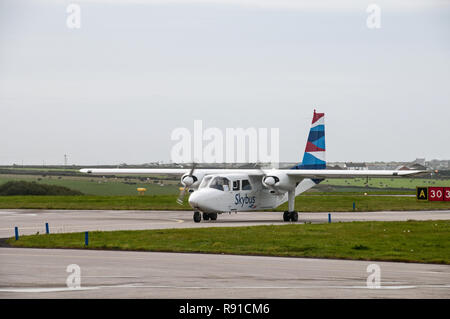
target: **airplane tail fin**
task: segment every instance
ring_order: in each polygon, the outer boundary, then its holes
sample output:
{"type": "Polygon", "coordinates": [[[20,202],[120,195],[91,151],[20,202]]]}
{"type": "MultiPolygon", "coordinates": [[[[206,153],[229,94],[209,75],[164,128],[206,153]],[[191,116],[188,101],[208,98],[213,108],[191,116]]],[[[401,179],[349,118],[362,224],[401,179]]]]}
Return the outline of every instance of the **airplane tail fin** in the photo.
{"type": "Polygon", "coordinates": [[[326,169],[325,150],[326,152],[325,141],[325,128],[324,121],[325,113],[317,113],[315,109],[314,111],[312,122],[302,162],[296,165],[293,169],[326,169]]]}

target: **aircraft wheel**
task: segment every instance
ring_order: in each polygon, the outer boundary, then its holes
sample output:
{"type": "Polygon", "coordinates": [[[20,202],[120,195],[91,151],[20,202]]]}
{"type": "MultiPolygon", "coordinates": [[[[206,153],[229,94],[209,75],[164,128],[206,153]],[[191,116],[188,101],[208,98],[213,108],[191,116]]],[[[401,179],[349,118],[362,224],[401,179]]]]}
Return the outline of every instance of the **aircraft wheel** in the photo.
{"type": "Polygon", "coordinates": [[[210,215],[210,219],[213,220],[217,220],[217,213],[211,213],[210,215]]]}
{"type": "Polygon", "coordinates": [[[294,222],[297,222],[298,220],[298,214],[295,210],[294,212],[290,212],[290,220],[294,222]]]}
{"type": "Polygon", "coordinates": [[[287,222],[290,220],[290,213],[287,211],[285,211],[283,215],[283,219],[286,223],[287,222]]]}
{"type": "Polygon", "coordinates": [[[205,220],[205,221],[210,219],[210,217],[211,217],[209,213],[203,213],[203,220],[205,220]]]}
{"type": "Polygon", "coordinates": [[[201,216],[200,212],[196,211],[197,212],[194,212],[193,218],[194,222],[199,223],[201,220],[201,216]]]}

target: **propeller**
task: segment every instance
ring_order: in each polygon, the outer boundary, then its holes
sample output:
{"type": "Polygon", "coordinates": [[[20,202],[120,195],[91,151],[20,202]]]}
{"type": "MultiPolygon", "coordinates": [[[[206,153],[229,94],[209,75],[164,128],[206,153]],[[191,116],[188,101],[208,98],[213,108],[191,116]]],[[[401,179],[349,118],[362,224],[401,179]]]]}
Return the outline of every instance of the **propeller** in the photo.
{"type": "Polygon", "coordinates": [[[184,188],[181,190],[179,195],[176,201],[179,205],[183,205],[185,194],[189,187],[190,186],[195,182],[193,174],[194,171],[196,166],[196,163],[193,163],[192,167],[188,175],[184,176],[183,180],[182,178],[182,183],[184,184],[184,188]]]}

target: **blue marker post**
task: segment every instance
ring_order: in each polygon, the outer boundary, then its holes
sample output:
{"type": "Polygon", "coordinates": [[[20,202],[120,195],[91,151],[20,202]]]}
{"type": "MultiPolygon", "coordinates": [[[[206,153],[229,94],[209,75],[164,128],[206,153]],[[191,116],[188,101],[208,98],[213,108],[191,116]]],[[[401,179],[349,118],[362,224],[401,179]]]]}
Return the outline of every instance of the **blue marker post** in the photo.
{"type": "Polygon", "coordinates": [[[356,204],[354,201],[353,203],[353,210],[354,212],[356,208],[356,204]]]}
{"type": "Polygon", "coordinates": [[[18,227],[15,227],[15,239],[16,241],[20,238],[19,237],[18,227]]]}
{"type": "Polygon", "coordinates": [[[331,223],[331,215],[329,212],[328,217],[328,223],[331,223]]]}
{"type": "Polygon", "coordinates": [[[49,227],[48,223],[45,224],[46,230],[46,234],[49,234],[49,227]]]}
{"type": "Polygon", "coordinates": [[[88,246],[89,240],[88,236],[88,232],[86,230],[85,235],[85,246],[88,246]]]}

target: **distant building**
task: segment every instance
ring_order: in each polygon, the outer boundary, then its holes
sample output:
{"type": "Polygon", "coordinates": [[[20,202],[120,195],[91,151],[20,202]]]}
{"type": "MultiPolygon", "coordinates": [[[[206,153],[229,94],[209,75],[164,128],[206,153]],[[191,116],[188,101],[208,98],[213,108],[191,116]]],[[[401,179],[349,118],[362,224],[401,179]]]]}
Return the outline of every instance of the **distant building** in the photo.
{"type": "Polygon", "coordinates": [[[426,162],[426,166],[432,169],[436,169],[440,170],[443,169],[445,170],[449,168],[449,161],[447,160],[442,160],[434,159],[426,162]]]}
{"type": "Polygon", "coordinates": [[[344,167],[349,170],[368,170],[366,163],[357,163],[349,162],[344,164],[344,167]]]}

